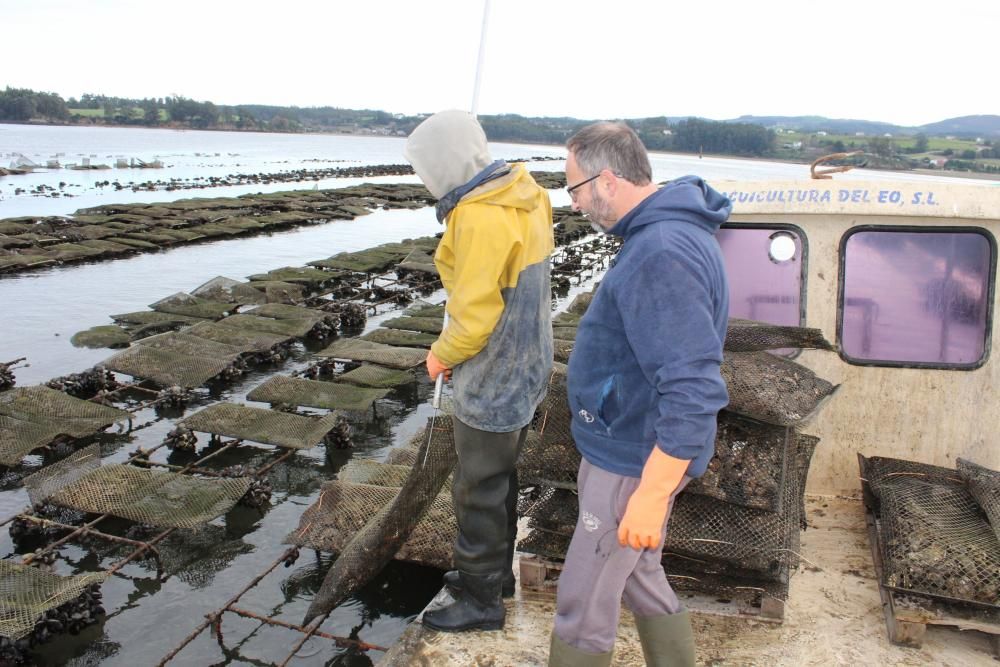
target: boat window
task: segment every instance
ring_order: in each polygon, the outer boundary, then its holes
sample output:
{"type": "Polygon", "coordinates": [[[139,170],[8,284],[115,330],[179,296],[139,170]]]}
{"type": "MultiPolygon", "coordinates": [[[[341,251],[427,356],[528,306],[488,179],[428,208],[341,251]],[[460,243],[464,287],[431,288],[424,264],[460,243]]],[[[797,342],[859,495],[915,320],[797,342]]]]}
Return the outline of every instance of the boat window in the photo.
{"type": "Polygon", "coordinates": [[[988,350],[996,261],[996,241],[984,230],[976,228],[932,228],[866,226],[849,230],[842,239],[838,339],[844,359],[851,363],[875,365],[969,369],[979,367],[985,360],[988,350]]]}
{"type": "MultiPolygon", "coordinates": [[[[789,225],[756,225],[752,226],[726,225],[716,234],[724,257],[730,286],[730,317],[750,319],[781,325],[798,326],[804,324],[804,294],[805,282],[803,272],[806,250],[805,236],[800,229],[789,225]]],[[[774,351],[789,357],[795,350],[774,351]]]]}

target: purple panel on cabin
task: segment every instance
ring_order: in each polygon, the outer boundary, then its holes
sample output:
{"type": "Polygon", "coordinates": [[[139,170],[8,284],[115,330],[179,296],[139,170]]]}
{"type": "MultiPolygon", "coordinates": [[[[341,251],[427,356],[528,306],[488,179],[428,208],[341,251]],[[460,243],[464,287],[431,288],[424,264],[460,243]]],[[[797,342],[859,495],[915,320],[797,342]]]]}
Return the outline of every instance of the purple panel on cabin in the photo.
{"type": "Polygon", "coordinates": [[[723,228],[716,235],[723,253],[730,287],[730,317],[750,319],[781,325],[800,326],[800,300],[801,288],[802,244],[798,234],[792,231],[761,228],[723,228]],[[771,257],[772,236],[787,236],[794,244],[794,254],[789,260],[777,261],[771,257]]]}
{"type": "Polygon", "coordinates": [[[984,356],[992,248],[986,236],[972,232],[932,232],[865,231],[852,234],[847,241],[844,252],[841,346],[845,354],[855,360],[948,364],[974,364],[984,356]]]}

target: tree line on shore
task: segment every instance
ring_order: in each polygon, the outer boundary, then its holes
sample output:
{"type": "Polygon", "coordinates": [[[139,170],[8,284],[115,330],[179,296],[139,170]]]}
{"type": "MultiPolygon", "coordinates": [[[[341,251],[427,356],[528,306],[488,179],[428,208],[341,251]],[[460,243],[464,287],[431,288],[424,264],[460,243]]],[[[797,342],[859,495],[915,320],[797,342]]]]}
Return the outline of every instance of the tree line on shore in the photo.
{"type": "MultiPolygon", "coordinates": [[[[406,115],[377,110],[361,110],[330,107],[290,107],[263,105],[219,105],[206,101],[201,102],[178,95],[156,98],[136,99],[90,94],[64,99],[57,94],[8,87],[0,92],[0,121],[109,125],[197,129],[284,132],[334,132],[405,137],[426,115],[406,115]]],[[[905,158],[905,153],[913,153],[913,140],[898,148],[894,140],[875,136],[848,145],[842,140],[820,140],[790,153],[774,130],[755,123],[709,120],[697,118],[678,119],[662,116],[624,120],[634,128],[648,148],[655,151],[809,160],[821,154],[852,149],[866,150],[877,158],[870,166],[896,168],[921,165],[905,158]]],[[[562,145],[576,131],[590,121],[567,117],[543,118],[505,114],[479,116],[489,140],[496,141],[562,145]]],[[[987,147],[991,154],[962,155],[963,160],[950,160],[964,169],[997,170],[993,165],[975,163],[975,157],[1000,157],[1000,146],[987,147]]],[[[926,149],[926,139],[917,134],[916,143],[926,149]]]]}

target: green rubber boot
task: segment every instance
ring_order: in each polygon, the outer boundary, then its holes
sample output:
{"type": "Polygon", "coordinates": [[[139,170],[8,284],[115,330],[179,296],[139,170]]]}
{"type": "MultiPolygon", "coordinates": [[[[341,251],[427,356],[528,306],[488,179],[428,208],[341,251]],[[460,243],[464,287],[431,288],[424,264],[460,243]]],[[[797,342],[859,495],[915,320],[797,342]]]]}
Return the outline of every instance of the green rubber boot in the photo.
{"type": "Polygon", "coordinates": [[[551,638],[548,667],[607,667],[611,665],[613,651],[598,654],[588,653],[574,647],[559,639],[553,631],[551,638]]]}
{"type": "Polygon", "coordinates": [[[695,667],[695,653],[694,638],[689,614],[686,610],[678,613],[647,617],[634,617],[647,667],[695,667]]]}

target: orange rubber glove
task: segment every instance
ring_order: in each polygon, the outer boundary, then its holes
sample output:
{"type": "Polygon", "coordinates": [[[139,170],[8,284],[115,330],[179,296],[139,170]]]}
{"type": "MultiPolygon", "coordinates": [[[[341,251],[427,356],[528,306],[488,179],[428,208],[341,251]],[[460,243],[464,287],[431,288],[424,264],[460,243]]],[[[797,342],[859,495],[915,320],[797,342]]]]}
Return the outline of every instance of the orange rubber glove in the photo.
{"type": "Polygon", "coordinates": [[[621,546],[630,546],[635,549],[654,548],[659,544],[671,496],[680,484],[691,461],[674,458],[663,452],[658,446],[654,446],[651,454],[644,466],[640,483],[629,499],[626,510],[618,529],[618,538],[621,546]]]}
{"type": "Polygon", "coordinates": [[[429,376],[432,381],[436,380],[437,376],[443,372],[446,373],[445,377],[446,379],[450,378],[451,373],[449,368],[439,361],[432,351],[429,351],[426,359],[426,363],[429,376]]]}

